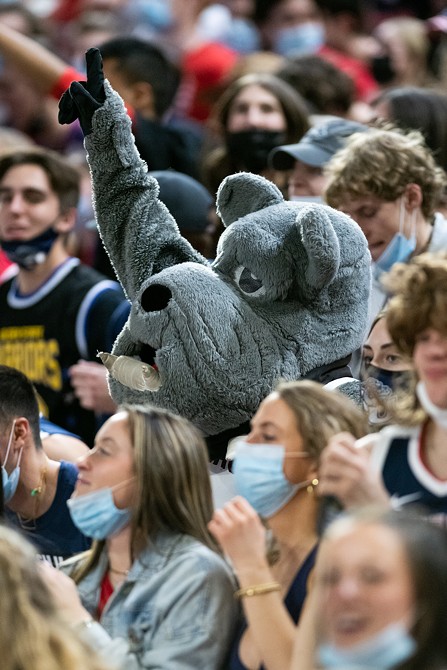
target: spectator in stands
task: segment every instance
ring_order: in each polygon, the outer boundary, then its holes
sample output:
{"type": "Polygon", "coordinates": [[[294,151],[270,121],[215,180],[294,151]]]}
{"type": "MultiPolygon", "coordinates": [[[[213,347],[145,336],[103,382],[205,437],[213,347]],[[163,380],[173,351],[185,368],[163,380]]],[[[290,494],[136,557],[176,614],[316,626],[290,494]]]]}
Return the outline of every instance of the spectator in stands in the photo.
{"type": "Polygon", "coordinates": [[[3,670],[61,670],[80,670],[113,670],[113,666],[100,660],[81,640],[77,632],[72,629],[71,622],[62,620],[46,583],[46,566],[36,560],[35,552],[30,544],[16,532],[2,524],[0,528],[0,591],[2,595],[2,616],[0,626],[0,646],[3,670]]]}
{"type": "Polygon", "coordinates": [[[354,133],[368,131],[368,126],[340,118],[334,119],[316,125],[306,132],[298,143],[280,146],[273,150],[269,156],[269,160],[274,169],[287,172],[288,176],[288,196],[290,200],[321,201],[325,190],[327,179],[324,173],[324,167],[336,153],[340,149],[344,146],[346,139],[354,133]]]}
{"type": "Polygon", "coordinates": [[[242,602],[246,621],[240,627],[234,642],[229,665],[230,670],[266,667],[284,668],[289,667],[296,624],[299,620],[311,577],[318,545],[319,521],[324,514],[317,496],[319,460],[329,437],[345,425],[360,438],[366,429],[361,412],[345,397],[325,389],[317,382],[301,380],[281,384],[261,404],[252,421],[249,435],[235,443],[233,470],[236,490],[239,495],[215,512],[209,528],[229,557],[236,572],[240,587],[238,594],[242,602]]]}
{"type": "Polygon", "coordinates": [[[398,507],[413,504],[421,508],[426,516],[445,527],[447,515],[446,459],[447,411],[447,258],[446,252],[437,254],[421,254],[406,264],[396,264],[386,278],[386,284],[392,295],[386,311],[386,323],[391,337],[399,352],[411,360],[415,373],[413,383],[391,403],[386,403],[393,422],[380,431],[365,438],[361,449],[349,432],[333,436],[322,457],[320,472],[320,494],[336,496],[344,507],[353,507],[379,502],[398,507]]]}
{"type": "Polygon", "coordinates": [[[347,213],[360,225],[367,239],[373,263],[374,278],[370,304],[370,322],[385,305],[387,295],[380,282],[382,273],[388,271],[395,262],[405,262],[424,251],[437,251],[447,248],[447,222],[438,209],[445,187],[446,179],[444,171],[437,166],[432,154],[425,144],[422,135],[416,131],[406,133],[397,129],[372,128],[366,133],[353,135],[326,166],[328,180],[325,192],[325,198],[328,204],[347,213]]]}
{"type": "Polygon", "coordinates": [[[286,83],[274,75],[264,73],[245,75],[232,83],[217,102],[213,114],[222,144],[205,157],[203,167],[203,179],[211,193],[215,193],[223,178],[238,171],[244,170],[272,178],[275,177],[268,166],[268,155],[274,147],[285,143],[298,141],[309,127],[307,107],[301,97],[286,83]]]}
{"type": "Polygon", "coordinates": [[[328,528],[321,544],[308,605],[296,638],[292,668],[296,670],[337,670],[377,668],[392,670],[415,670],[421,668],[441,670],[447,666],[446,601],[447,581],[446,577],[447,545],[444,529],[437,528],[415,513],[375,508],[345,515],[328,528]]]}
{"type": "Polygon", "coordinates": [[[37,398],[32,384],[26,376],[14,368],[0,365],[0,448],[6,516],[9,522],[29,538],[39,553],[55,566],[64,559],[89,548],[90,542],[72,522],[66,503],[72,494],[78,474],[77,468],[71,462],[50,460],[42,446],[37,398]]]}
{"type": "MultiPolygon", "coordinates": [[[[79,174],[66,160],[49,151],[33,149],[0,156],[0,242],[8,257],[18,265],[18,275],[0,285],[0,363],[20,368],[35,385],[40,398],[43,415],[80,437],[90,446],[99,420],[93,412],[84,410],[76,398],[70,383],[69,368],[80,359],[95,360],[99,351],[109,351],[123,324],[119,309],[126,301],[118,283],[110,281],[69,254],[66,244],[74,225],[79,193],[79,174]]],[[[103,385],[106,393],[106,376],[103,372],[103,385]]]]}
{"type": "Polygon", "coordinates": [[[207,526],[212,514],[212,499],[205,442],[190,423],[166,411],[146,406],[133,405],[123,407],[101,427],[97,435],[94,448],[79,464],[79,476],[74,494],[69,503],[71,516],[78,527],[96,540],[91,551],[66,563],[63,570],[73,577],[54,571],[47,578],[60,612],[74,625],[84,627],[83,639],[106,658],[112,658],[120,670],[131,667],[138,669],[154,667],[218,670],[224,666],[238,612],[231,571],[217,551],[207,526]]]}
{"type": "Polygon", "coordinates": [[[315,55],[303,55],[289,58],[287,63],[277,71],[277,75],[293,87],[305,100],[309,105],[309,110],[312,115],[332,115],[340,117],[348,117],[354,102],[354,82],[347,74],[320,56],[315,55]]]}

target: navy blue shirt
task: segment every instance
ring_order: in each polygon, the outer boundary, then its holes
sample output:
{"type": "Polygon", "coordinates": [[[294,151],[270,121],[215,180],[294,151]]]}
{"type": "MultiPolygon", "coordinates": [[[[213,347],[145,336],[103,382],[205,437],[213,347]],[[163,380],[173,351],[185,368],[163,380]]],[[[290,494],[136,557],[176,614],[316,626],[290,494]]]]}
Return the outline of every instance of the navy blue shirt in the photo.
{"type": "MultiPolygon", "coordinates": [[[[284,605],[296,625],[300,617],[302,608],[307,592],[307,582],[311,571],[315,562],[317,550],[317,546],[315,546],[306,558],[304,562],[296,574],[294,579],[284,600],[284,605]]],[[[239,655],[239,647],[242,636],[246,629],[246,623],[243,622],[235,637],[230,654],[229,666],[229,670],[246,670],[246,666],[241,661],[239,655]]],[[[263,670],[265,666],[261,665],[259,670],[263,670]]]]}
{"type": "Polygon", "coordinates": [[[69,462],[61,461],[55,497],[49,509],[37,519],[25,522],[19,518],[17,514],[6,508],[6,516],[10,523],[26,536],[29,541],[36,547],[41,557],[56,566],[63,560],[77,553],[84,551],[90,547],[91,541],[82,534],[72,522],[66,502],[71,496],[77,479],[78,471],[75,465],[69,462]]]}

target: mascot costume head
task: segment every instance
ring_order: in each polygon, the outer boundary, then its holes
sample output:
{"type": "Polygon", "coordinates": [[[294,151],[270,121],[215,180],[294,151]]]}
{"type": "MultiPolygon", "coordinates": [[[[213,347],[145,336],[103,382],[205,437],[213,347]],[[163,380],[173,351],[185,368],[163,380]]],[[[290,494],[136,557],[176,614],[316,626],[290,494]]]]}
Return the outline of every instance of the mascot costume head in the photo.
{"type": "Polygon", "coordinates": [[[95,48],[87,52],[87,82],[73,82],[60,101],[59,121],[67,123],[79,118],[85,137],[85,145],[92,176],[95,212],[100,234],[131,306],[130,317],[115,343],[112,354],[101,356],[108,368],[110,391],[116,402],[148,403],[173,410],[191,421],[207,436],[211,457],[224,457],[228,437],[243,433],[262,399],[272,390],[279,379],[311,378],[328,381],[345,369],[351,353],[361,345],[366,327],[370,281],[370,258],[366,240],[355,221],[324,205],[300,205],[285,201],[277,187],[265,178],[244,172],[225,178],[217,192],[217,210],[226,228],[219,241],[216,258],[211,264],[180,235],[177,224],[163,203],[158,199],[159,187],[136,150],[128,116],[121,98],[103,78],[100,54],[95,48]]]}

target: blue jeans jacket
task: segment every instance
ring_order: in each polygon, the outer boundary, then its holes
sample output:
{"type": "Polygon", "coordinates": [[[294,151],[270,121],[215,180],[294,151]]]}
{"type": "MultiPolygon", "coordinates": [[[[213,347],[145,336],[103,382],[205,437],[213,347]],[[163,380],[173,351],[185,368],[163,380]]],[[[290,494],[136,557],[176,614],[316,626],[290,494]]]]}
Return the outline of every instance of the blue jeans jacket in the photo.
{"type": "MultiPolygon", "coordinates": [[[[153,669],[162,670],[219,670],[225,666],[239,612],[234,596],[235,582],[229,567],[220,556],[189,536],[164,533],[137,558],[124,581],[114,592],[105,606],[100,621],[82,630],[83,639],[108,661],[121,670],[153,669]]],[[[98,564],[77,586],[84,607],[95,617],[99,600],[101,581],[107,566],[107,555],[104,551],[98,564]]],[[[73,559],[61,569],[70,573],[74,563],[73,559]]]]}

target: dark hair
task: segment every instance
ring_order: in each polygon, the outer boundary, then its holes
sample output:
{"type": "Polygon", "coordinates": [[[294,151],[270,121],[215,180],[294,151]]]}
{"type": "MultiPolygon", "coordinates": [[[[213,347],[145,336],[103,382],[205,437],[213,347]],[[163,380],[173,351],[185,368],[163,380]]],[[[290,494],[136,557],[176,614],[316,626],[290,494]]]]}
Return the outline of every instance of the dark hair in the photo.
{"type": "Polygon", "coordinates": [[[317,6],[324,15],[337,16],[341,14],[349,14],[360,21],[362,18],[362,11],[364,8],[364,4],[363,0],[314,0],[317,6]]]}
{"type": "Polygon", "coordinates": [[[317,55],[310,55],[306,54],[289,58],[287,63],[275,74],[290,85],[310,104],[312,113],[340,115],[346,114],[353,103],[355,94],[354,81],[347,74],[325,59],[317,55]]]}
{"type": "MultiPolygon", "coordinates": [[[[237,95],[247,87],[252,85],[259,86],[273,95],[281,106],[286,122],[286,128],[284,144],[292,144],[298,142],[309,128],[308,111],[306,103],[302,97],[288,84],[274,74],[266,73],[249,73],[237,78],[227,87],[214,106],[210,120],[212,125],[223,138],[225,138],[228,119],[233,102],[237,95]]],[[[202,181],[213,195],[217,190],[219,185],[225,177],[241,169],[241,165],[234,158],[225,145],[217,147],[204,157],[202,164],[202,181]]]]}
{"type": "Polygon", "coordinates": [[[14,13],[22,17],[26,25],[27,35],[32,38],[35,39],[41,38],[44,31],[42,22],[37,15],[24,6],[23,1],[11,0],[3,0],[0,4],[0,16],[4,16],[6,14],[14,13]]]}
{"type": "Polygon", "coordinates": [[[297,142],[309,128],[308,113],[305,101],[288,83],[273,74],[267,73],[251,73],[242,76],[230,83],[216,103],[213,114],[219,122],[223,130],[225,130],[233,101],[240,92],[247,87],[253,85],[259,86],[273,94],[280,104],[286,119],[287,126],[285,143],[297,142]]]}
{"type": "Polygon", "coordinates": [[[254,5],[254,9],[252,17],[255,23],[261,24],[268,21],[271,13],[275,7],[282,4],[285,0],[255,0],[254,5]]]}
{"type": "Polygon", "coordinates": [[[437,162],[443,169],[447,171],[447,94],[424,88],[407,86],[409,87],[396,87],[383,92],[374,100],[374,105],[384,102],[389,106],[389,120],[398,125],[405,130],[415,129],[420,131],[424,137],[427,145],[432,151],[437,162]]]}
{"type": "Polygon", "coordinates": [[[39,166],[46,174],[49,180],[51,187],[59,199],[60,206],[63,213],[67,212],[71,208],[76,208],[78,203],[80,192],[80,172],[66,159],[51,150],[35,148],[17,150],[2,154],[0,157],[0,181],[11,168],[23,165],[30,164],[39,166]]]}
{"type": "Polygon", "coordinates": [[[416,605],[415,618],[412,633],[417,644],[417,650],[409,660],[396,667],[400,670],[419,670],[423,668],[434,670],[446,667],[447,660],[447,535],[444,529],[427,520],[417,509],[395,510],[375,508],[363,508],[346,514],[330,526],[327,532],[329,538],[339,523],[352,520],[356,523],[384,525],[394,531],[402,543],[409,566],[416,605]]]}
{"type": "Polygon", "coordinates": [[[37,395],[33,385],[26,375],[14,368],[4,365],[0,365],[0,427],[3,431],[13,420],[19,416],[25,417],[29,423],[37,449],[41,447],[40,430],[39,411],[37,395]]]}
{"type": "Polygon", "coordinates": [[[160,119],[171,106],[180,83],[180,70],[164,54],[160,48],[149,42],[138,38],[130,37],[117,37],[106,41],[99,47],[103,59],[113,59],[117,61],[117,69],[126,79],[130,83],[141,81],[148,82],[153,89],[155,112],[160,119]]]}

